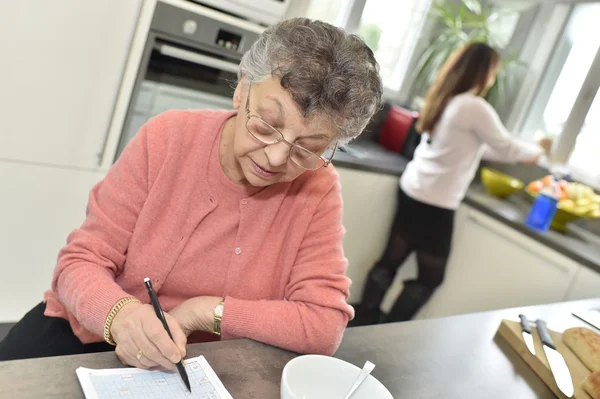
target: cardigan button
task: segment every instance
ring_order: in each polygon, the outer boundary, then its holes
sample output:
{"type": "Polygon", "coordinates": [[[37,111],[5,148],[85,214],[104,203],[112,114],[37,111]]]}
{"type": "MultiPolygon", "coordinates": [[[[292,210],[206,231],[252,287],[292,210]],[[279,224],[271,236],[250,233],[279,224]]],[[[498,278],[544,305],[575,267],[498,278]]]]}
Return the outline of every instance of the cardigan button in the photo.
{"type": "Polygon", "coordinates": [[[242,252],[241,248],[237,247],[236,249],[235,247],[235,254],[240,255],[242,252]]]}
{"type": "Polygon", "coordinates": [[[247,199],[243,199],[239,202],[243,205],[245,205],[249,202],[248,201],[247,199]]]}

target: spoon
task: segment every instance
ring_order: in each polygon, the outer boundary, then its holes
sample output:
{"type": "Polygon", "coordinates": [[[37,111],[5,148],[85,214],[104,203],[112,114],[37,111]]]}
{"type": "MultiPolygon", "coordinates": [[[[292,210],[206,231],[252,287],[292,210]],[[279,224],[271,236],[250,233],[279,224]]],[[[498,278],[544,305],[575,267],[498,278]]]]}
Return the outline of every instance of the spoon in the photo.
{"type": "Polygon", "coordinates": [[[359,374],[353,385],[344,398],[345,399],[349,399],[356,390],[360,386],[373,370],[375,367],[375,365],[369,361],[366,361],[366,362],[359,374]]]}

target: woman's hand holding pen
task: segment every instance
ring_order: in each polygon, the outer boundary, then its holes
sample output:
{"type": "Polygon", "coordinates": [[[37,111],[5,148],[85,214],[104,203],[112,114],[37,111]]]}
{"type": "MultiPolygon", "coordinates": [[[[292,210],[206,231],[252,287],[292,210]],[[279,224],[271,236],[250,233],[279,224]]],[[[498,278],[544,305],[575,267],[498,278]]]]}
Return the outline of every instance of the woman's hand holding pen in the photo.
{"type": "Polygon", "coordinates": [[[187,338],[175,317],[165,313],[165,317],[175,342],[171,339],[160,321],[156,316],[151,304],[130,303],[122,308],[114,318],[111,328],[111,334],[116,344],[116,354],[124,364],[145,369],[154,368],[175,369],[175,363],[179,362],[185,355],[187,338]]]}
{"type": "Polygon", "coordinates": [[[167,313],[172,316],[178,321],[187,337],[194,331],[203,331],[212,333],[214,329],[214,318],[213,309],[224,299],[220,297],[200,296],[186,300],[167,313]]]}

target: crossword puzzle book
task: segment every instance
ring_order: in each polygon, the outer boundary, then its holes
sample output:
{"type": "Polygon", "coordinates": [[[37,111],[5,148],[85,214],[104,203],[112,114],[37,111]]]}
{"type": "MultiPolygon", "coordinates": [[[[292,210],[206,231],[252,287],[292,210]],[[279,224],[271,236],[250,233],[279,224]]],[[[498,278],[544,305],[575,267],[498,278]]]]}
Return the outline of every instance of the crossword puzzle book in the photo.
{"type": "Polygon", "coordinates": [[[191,394],[186,388],[180,376],[176,371],[171,372],[151,371],[132,368],[108,369],[90,369],[81,367],[76,370],[77,375],[86,398],[87,399],[160,399],[164,398],[173,399],[183,398],[188,399],[196,398],[205,399],[233,399],[211,367],[203,356],[185,360],[184,364],[190,380],[192,390],[191,394]]]}

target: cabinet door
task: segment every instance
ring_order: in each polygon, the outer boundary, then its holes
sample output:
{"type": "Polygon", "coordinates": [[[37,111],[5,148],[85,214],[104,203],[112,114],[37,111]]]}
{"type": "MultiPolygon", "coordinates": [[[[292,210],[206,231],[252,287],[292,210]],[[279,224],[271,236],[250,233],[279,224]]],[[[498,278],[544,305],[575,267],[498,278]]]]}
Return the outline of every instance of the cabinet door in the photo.
{"type": "Polygon", "coordinates": [[[0,161],[0,190],[3,194],[0,198],[0,250],[2,256],[0,267],[2,286],[0,293],[0,323],[17,321],[30,309],[42,300],[44,291],[50,288],[51,279],[59,250],[64,246],[69,233],[80,226],[84,219],[88,194],[93,185],[103,178],[103,174],[99,172],[0,161]]]}
{"type": "Polygon", "coordinates": [[[600,298],[600,273],[597,272],[584,266],[581,265],[573,281],[565,298],[565,300],[576,300],[583,299],[600,298]]]}
{"type": "Polygon", "coordinates": [[[455,240],[444,283],[436,292],[427,307],[427,317],[439,317],[471,312],[556,302],[562,301],[566,294],[578,268],[576,263],[550,248],[519,232],[477,211],[470,209],[455,240]]]}
{"type": "Polygon", "coordinates": [[[368,272],[381,255],[385,247],[394,215],[398,186],[398,178],[394,176],[337,167],[342,187],[343,209],[343,221],[346,232],[343,242],[344,253],[349,262],[347,275],[352,281],[349,302],[356,303],[360,301],[365,279],[368,272]]]}
{"type": "Polygon", "coordinates": [[[0,105],[3,111],[0,120],[0,158],[42,163],[97,168],[103,147],[142,0],[113,0],[91,1],[65,0],[0,1],[0,52],[2,60],[0,67],[2,82],[0,105]]]}

